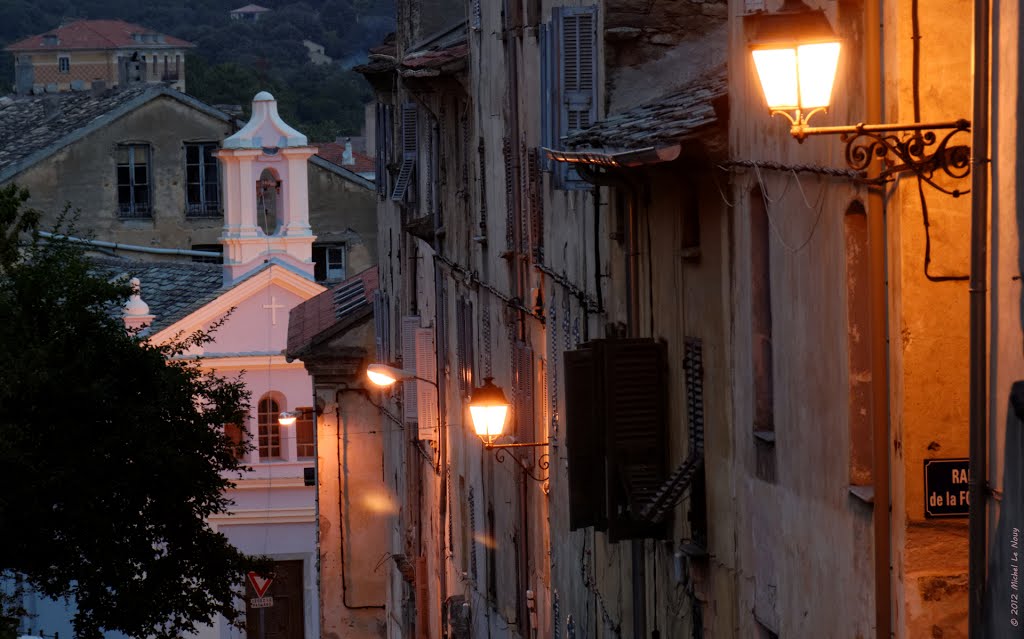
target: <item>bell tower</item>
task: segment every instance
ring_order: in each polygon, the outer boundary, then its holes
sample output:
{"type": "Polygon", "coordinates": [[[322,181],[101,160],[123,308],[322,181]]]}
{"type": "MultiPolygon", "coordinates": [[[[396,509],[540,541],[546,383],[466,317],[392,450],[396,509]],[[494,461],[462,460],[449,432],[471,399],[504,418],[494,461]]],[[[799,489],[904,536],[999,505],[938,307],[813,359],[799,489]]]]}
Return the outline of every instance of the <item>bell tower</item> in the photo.
{"type": "Polygon", "coordinates": [[[225,203],[225,225],[220,240],[224,247],[224,267],[225,285],[229,285],[272,260],[283,263],[313,279],[312,246],[315,239],[309,224],[307,166],[308,158],[316,153],[316,148],[309,145],[306,137],[283,121],[278,113],[276,99],[264,90],[253,98],[251,119],[243,128],[225,140],[216,155],[222,166],[225,203]]]}

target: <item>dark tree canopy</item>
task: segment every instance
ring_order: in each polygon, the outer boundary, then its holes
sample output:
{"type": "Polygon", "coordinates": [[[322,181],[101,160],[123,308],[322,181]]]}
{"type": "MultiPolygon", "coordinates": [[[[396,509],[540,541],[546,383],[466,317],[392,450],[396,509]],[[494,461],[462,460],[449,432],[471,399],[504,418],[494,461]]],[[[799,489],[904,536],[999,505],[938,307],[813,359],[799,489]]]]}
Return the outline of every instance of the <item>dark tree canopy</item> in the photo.
{"type": "Polygon", "coordinates": [[[21,210],[28,193],[12,185],[0,189],[0,362],[0,463],[5,481],[0,482],[0,576],[16,576],[45,596],[74,600],[78,612],[73,621],[77,636],[94,637],[104,630],[117,630],[132,636],[178,637],[220,614],[235,622],[245,570],[266,570],[266,563],[244,555],[205,523],[208,516],[226,511],[230,504],[224,493],[242,468],[221,425],[228,422],[243,423],[249,394],[241,380],[223,378],[202,370],[195,360],[173,359],[189,347],[210,340],[204,333],[188,336],[171,345],[156,345],[126,331],[117,311],[129,292],[127,283],[95,276],[80,248],[68,242],[32,240],[19,251],[13,249],[19,234],[35,225],[32,214],[21,210]]]}

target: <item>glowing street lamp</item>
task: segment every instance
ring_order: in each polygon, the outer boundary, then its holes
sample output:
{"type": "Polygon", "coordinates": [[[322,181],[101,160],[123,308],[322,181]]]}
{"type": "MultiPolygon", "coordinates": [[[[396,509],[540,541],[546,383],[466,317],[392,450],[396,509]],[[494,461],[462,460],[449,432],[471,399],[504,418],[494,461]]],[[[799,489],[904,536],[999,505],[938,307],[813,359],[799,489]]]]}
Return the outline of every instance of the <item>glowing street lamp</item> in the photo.
{"type": "Polygon", "coordinates": [[[841,44],[822,10],[812,10],[800,0],[787,0],[778,12],[759,16],[750,44],[755,66],[771,114],[781,114],[791,121],[795,135],[798,128],[805,126],[812,115],[828,108],[836,75],[841,44]]]}
{"type": "Polygon", "coordinates": [[[482,386],[473,390],[469,405],[470,412],[476,434],[482,439],[487,447],[491,446],[503,433],[510,405],[502,389],[494,384],[491,377],[486,377],[482,386]]]}

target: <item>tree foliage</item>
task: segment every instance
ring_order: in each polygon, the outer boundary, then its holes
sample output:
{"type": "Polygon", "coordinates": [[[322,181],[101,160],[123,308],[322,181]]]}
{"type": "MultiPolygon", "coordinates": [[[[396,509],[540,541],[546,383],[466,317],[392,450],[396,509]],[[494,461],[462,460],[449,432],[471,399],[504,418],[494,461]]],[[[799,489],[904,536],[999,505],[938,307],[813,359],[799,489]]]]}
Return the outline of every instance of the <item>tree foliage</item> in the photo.
{"type": "Polygon", "coordinates": [[[107,629],[138,637],[178,637],[220,614],[237,623],[245,571],[268,569],[265,561],[242,554],[206,523],[209,516],[227,512],[231,502],[224,492],[243,469],[222,426],[226,422],[244,423],[249,397],[243,382],[204,371],[196,360],[178,357],[212,338],[200,332],[166,345],[154,344],[125,329],[118,310],[130,291],[126,282],[98,277],[79,247],[69,242],[32,240],[19,251],[11,248],[34,224],[34,213],[21,210],[28,193],[12,185],[0,189],[0,362],[0,464],[6,479],[0,486],[0,575],[18,575],[25,585],[49,597],[73,600],[78,610],[73,620],[77,636],[95,637],[107,629]]]}

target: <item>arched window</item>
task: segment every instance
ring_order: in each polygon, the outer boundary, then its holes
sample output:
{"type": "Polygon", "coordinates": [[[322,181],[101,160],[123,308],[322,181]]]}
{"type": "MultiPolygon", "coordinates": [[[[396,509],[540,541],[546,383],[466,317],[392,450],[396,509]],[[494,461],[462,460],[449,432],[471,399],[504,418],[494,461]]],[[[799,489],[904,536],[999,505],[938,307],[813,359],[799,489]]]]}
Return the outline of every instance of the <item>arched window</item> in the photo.
{"type": "Polygon", "coordinates": [[[278,201],[280,194],[281,183],[276,174],[270,169],[263,169],[257,184],[257,222],[266,235],[273,235],[277,230],[279,222],[278,201]]]}
{"type": "Polygon", "coordinates": [[[272,395],[268,394],[262,397],[258,404],[258,445],[260,460],[281,459],[280,428],[278,420],[280,409],[278,402],[272,395]]]}

